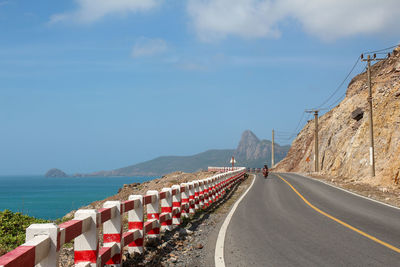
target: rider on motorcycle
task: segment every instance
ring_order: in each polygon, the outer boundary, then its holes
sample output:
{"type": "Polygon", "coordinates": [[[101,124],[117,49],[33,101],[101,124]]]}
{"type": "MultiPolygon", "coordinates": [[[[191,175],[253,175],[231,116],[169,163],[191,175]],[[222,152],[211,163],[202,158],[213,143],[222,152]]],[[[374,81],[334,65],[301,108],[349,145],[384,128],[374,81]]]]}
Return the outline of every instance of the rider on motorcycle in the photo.
{"type": "Polygon", "coordinates": [[[263,175],[266,179],[268,175],[268,166],[265,164],[262,170],[263,174],[263,175]]]}

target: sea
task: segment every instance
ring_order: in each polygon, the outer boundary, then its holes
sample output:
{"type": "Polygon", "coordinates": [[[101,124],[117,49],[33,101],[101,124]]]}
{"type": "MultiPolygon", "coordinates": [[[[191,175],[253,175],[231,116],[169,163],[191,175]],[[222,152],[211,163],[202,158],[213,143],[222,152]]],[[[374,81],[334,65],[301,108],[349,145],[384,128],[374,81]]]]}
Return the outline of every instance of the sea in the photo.
{"type": "Polygon", "coordinates": [[[52,178],[41,176],[0,176],[0,211],[8,209],[14,212],[20,212],[24,214],[38,218],[53,220],[60,218],[71,211],[87,205],[94,201],[101,200],[117,193],[119,188],[123,187],[123,185],[138,182],[140,183],[154,179],[159,177],[80,177],[52,178]]]}

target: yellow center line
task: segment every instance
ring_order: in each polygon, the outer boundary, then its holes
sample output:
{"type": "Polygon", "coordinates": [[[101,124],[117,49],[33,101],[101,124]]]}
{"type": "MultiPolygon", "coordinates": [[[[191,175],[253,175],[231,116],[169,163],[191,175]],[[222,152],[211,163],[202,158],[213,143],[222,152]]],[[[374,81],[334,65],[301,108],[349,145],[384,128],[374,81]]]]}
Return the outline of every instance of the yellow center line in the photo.
{"type": "Polygon", "coordinates": [[[360,234],[361,235],[366,237],[390,249],[398,253],[400,253],[400,249],[379,239],[360,230],[346,223],[323,211],[316,207],[312,204],[302,195],[286,180],[279,175],[277,173],[277,176],[290,186],[293,191],[309,206],[321,214],[329,218],[346,227],[360,234]]]}

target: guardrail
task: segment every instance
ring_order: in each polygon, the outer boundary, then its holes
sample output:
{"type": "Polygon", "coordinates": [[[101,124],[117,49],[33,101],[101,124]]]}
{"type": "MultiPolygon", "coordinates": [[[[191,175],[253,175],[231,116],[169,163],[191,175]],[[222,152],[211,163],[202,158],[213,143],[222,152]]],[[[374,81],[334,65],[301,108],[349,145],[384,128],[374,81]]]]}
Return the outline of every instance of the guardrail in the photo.
{"type": "Polygon", "coordinates": [[[208,171],[226,172],[236,170],[240,170],[244,168],[245,167],[232,167],[234,168],[230,167],[208,167],[208,171]]]}
{"type": "Polygon", "coordinates": [[[221,198],[225,193],[226,189],[243,179],[246,168],[238,168],[234,170],[218,174],[208,178],[178,185],[174,185],[170,188],[163,188],[160,192],[152,190],[147,191],[146,195],[131,195],[127,201],[106,201],[101,209],[81,209],[76,212],[73,219],[59,225],[51,224],[32,224],[26,230],[26,242],[12,251],[0,257],[0,267],[28,267],[37,265],[42,266],[57,266],[58,264],[60,250],[64,244],[74,240],[74,260],[75,266],[83,267],[108,266],[106,265],[120,266],[122,249],[127,245],[129,253],[143,253],[143,242],[145,238],[151,238],[158,239],[162,231],[170,230],[181,223],[181,218],[185,218],[199,210],[205,209],[221,198]],[[128,232],[123,233],[122,215],[128,212],[128,232]],[[103,247],[99,248],[99,228],[102,224],[103,228],[103,247]],[[144,210],[147,210],[147,221],[144,220],[144,210]]]}

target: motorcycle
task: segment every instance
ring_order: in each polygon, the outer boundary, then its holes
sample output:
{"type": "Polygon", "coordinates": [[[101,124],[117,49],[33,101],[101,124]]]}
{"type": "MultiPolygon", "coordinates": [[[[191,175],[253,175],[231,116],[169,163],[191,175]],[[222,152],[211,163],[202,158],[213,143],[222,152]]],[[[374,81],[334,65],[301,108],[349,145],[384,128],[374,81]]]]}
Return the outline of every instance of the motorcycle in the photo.
{"type": "Polygon", "coordinates": [[[267,168],[263,168],[262,172],[265,179],[266,178],[268,177],[268,169],[267,168]]]}

